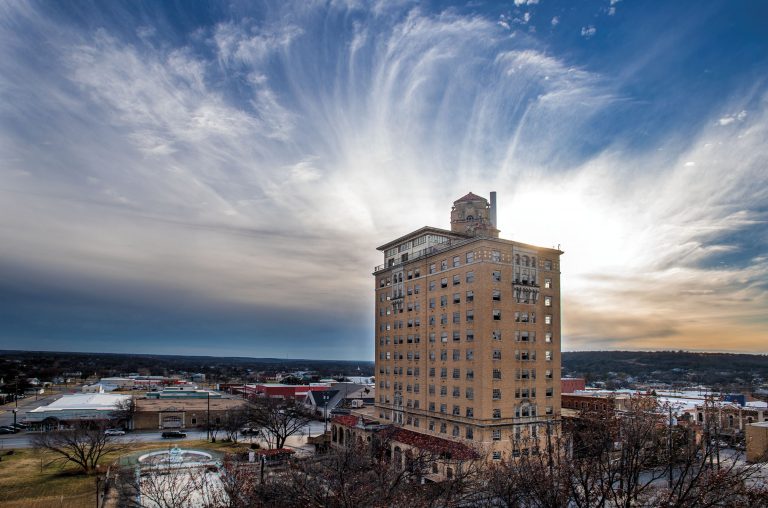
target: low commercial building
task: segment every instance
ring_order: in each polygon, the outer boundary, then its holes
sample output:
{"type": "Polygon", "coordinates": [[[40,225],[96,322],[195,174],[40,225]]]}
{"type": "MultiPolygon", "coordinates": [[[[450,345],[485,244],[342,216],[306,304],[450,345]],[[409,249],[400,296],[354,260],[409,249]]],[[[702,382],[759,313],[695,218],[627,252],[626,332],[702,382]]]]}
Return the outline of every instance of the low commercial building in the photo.
{"type": "Polygon", "coordinates": [[[573,393],[577,391],[581,391],[585,390],[586,384],[586,380],[583,378],[569,378],[561,378],[561,393],[564,394],[569,393],[573,393]]]}
{"type": "Polygon", "coordinates": [[[279,398],[283,399],[288,398],[292,398],[300,401],[304,401],[309,391],[324,391],[330,388],[330,384],[320,383],[312,383],[308,385],[293,385],[274,383],[267,383],[263,384],[247,384],[241,389],[246,397],[260,397],[279,398]]]}
{"type": "Polygon", "coordinates": [[[766,461],[768,460],[768,422],[760,422],[751,424],[746,427],[746,460],[751,463],[766,461]]]}
{"type": "Polygon", "coordinates": [[[207,398],[216,399],[223,397],[220,393],[209,390],[200,389],[196,386],[173,386],[171,387],[167,387],[159,391],[153,392],[148,392],[145,396],[149,399],[209,399],[207,398]]]}
{"type": "Polygon", "coordinates": [[[81,394],[65,395],[50,404],[33,409],[27,413],[24,419],[25,423],[48,428],[54,428],[71,425],[78,422],[85,421],[105,422],[115,418],[121,404],[127,404],[131,397],[126,395],[99,393],[85,393],[81,394]]]}
{"type": "Polygon", "coordinates": [[[133,416],[133,428],[149,430],[154,429],[176,429],[207,428],[209,414],[211,425],[215,425],[224,421],[228,412],[246,410],[248,405],[241,399],[213,398],[185,398],[171,399],[164,398],[156,399],[136,399],[136,410],[133,416]]]}

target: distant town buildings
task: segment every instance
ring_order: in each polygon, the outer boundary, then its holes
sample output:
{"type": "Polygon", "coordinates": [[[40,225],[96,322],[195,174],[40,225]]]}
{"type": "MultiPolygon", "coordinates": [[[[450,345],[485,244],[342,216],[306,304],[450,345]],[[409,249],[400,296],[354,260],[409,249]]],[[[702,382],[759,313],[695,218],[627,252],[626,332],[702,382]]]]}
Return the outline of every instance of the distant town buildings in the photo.
{"type": "Polygon", "coordinates": [[[560,250],[500,239],[496,219],[495,192],[489,201],[470,192],[453,203],[450,230],[426,226],[379,246],[385,263],[375,268],[376,411],[382,422],[395,424],[417,434],[477,445],[493,450],[492,458],[498,460],[527,451],[547,425],[558,418],[560,409],[560,250]]]}

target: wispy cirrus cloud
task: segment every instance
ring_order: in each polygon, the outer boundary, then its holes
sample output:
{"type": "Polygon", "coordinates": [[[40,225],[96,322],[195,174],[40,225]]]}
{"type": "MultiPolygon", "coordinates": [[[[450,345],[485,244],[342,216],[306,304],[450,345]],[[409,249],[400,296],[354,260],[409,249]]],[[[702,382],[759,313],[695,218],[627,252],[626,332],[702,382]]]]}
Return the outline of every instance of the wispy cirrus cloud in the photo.
{"type": "Polygon", "coordinates": [[[17,344],[57,337],[121,336],[110,321],[153,344],[186,336],[200,349],[210,337],[218,337],[227,354],[280,355],[291,340],[305,345],[302,356],[365,357],[373,351],[369,271],[379,260],[374,246],[424,224],[446,226],[451,200],[467,192],[499,191],[502,235],[527,242],[563,247],[564,348],[670,348],[759,350],[765,324],[765,244],[750,239],[765,238],[765,99],[759,94],[722,105],[684,145],[676,141],[642,152],[625,150],[632,140],[616,126],[634,106],[622,83],[556,55],[532,35],[511,35],[490,16],[450,9],[434,12],[382,2],[373,10],[352,1],[326,7],[312,4],[214,20],[181,38],[166,38],[142,16],[127,30],[106,22],[89,27],[55,18],[31,4],[8,9],[0,34],[0,69],[3,169],[0,173],[0,241],[6,290],[27,320],[0,315],[17,344]],[[32,325],[35,293],[57,295],[44,309],[60,326],[32,325]],[[26,58],[33,37],[47,41],[39,55],[26,58]]]}

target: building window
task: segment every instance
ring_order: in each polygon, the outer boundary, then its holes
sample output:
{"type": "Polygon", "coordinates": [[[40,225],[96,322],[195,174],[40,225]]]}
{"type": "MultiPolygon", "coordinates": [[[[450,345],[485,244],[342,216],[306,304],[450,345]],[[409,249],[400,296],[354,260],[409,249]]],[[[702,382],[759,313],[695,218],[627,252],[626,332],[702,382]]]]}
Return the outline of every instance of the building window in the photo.
{"type": "Polygon", "coordinates": [[[492,412],[492,418],[497,419],[501,418],[501,409],[499,408],[495,408],[492,412]]]}
{"type": "Polygon", "coordinates": [[[550,325],[552,324],[552,316],[550,315],[545,315],[545,321],[544,319],[545,324],[550,325]]]}
{"type": "Polygon", "coordinates": [[[454,286],[460,284],[460,276],[458,275],[454,275],[452,278],[452,282],[454,286]]]}
{"type": "Polygon", "coordinates": [[[498,461],[500,461],[502,457],[501,451],[494,451],[493,453],[492,451],[492,456],[493,460],[498,461]]]}
{"type": "Polygon", "coordinates": [[[441,343],[447,343],[448,339],[447,332],[443,331],[445,332],[441,332],[441,343]]]}
{"type": "MultiPolygon", "coordinates": [[[[447,413],[447,405],[445,404],[441,404],[440,407],[440,413],[444,413],[443,414],[447,413]]],[[[442,427],[446,424],[442,423],[441,426],[442,427]]],[[[444,432],[444,430],[441,430],[441,432],[444,432]]]]}
{"type": "Polygon", "coordinates": [[[466,281],[467,283],[471,283],[474,282],[475,278],[475,276],[474,271],[468,271],[466,274],[466,281]]]}
{"type": "MultiPolygon", "coordinates": [[[[433,420],[429,420],[428,424],[428,428],[430,431],[434,431],[434,422],[433,420]]],[[[435,466],[437,465],[436,463],[435,466]]]]}
{"type": "Polygon", "coordinates": [[[459,324],[460,322],[460,312],[456,311],[458,312],[453,312],[453,323],[455,324],[459,324]]]}
{"type": "Polygon", "coordinates": [[[460,359],[460,350],[456,349],[455,348],[452,352],[452,357],[453,361],[459,361],[460,359]]]}
{"type": "MultiPolygon", "coordinates": [[[[456,386],[454,386],[452,390],[452,396],[456,398],[460,397],[460,387],[456,386]]],[[[458,407],[457,405],[456,407],[458,407]]]]}
{"type": "Polygon", "coordinates": [[[494,330],[492,333],[492,339],[495,341],[501,341],[502,339],[502,332],[499,330],[494,330]]]}
{"type": "Polygon", "coordinates": [[[474,391],[472,387],[468,387],[467,389],[466,387],[465,395],[467,399],[472,400],[474,397],[474,391]]]}
{"type": "Polygon", "coordinates": [[[548,278],[545,278],[544,281],[544,288],[546,289],[550,289],[552,286],[552,279],[548,278]]]}
{"type": "Polygon", "coordinates": [[[440,360],[442,361],[446,361],[447,359],[447,351],[446,349],[442,349],[440,352],[440,360]]]}
{"type": "Polygon", "coordinates": [[[447,297],[446,295],[442,295],[440,298],[440,303],[442,308],[443,307],[447,306],[447,297]]]}
{"type": "MultiPolygon", "coordinates": [[[[444,422],[443,421],[440,425],[440,433],[446,433],[447,431],[447,424],[444,422]]],[[[440,411],[444,413],[446,412],[444,411],[440,411]]]]}
{"type": "Polygon", "coordinates": [[[473,342],[474,340],[474,332],[471,330],[467,330],[466,333],[466,341],[469,342],[473,342]]]}
{"type": "Polygon", "coordinates": [[[501,282],[501,272],[499,271],[493,271],[492,274],[492,281],[497,282],[501,282]]]}
{"type": "Polygon", "coordinates": [[[444,314],[441,314],[441,320],[440,318],[441,325],[446,325],[448,322],[447,314],[446,313],[442,313],[444,314]]]}
{"type": "Polygon", "coordinates": [[[498,251],[491,251],[491,261],[494,262],[500,262],[501,260],[500,252],[498,251]]]}
{"type": "Polygon", "coordinates": [[[474,311],[472,310],[467,310],[466,313],[466,322],[469,323],[473,322],[474,320],[474,311]]]}
{"type": "Polygon", "coordinates": [[[434,291],[436,287],[436,282],[434,281],[430,281],[429,284],[428,289],[429,287],[429,291],[434,291]]]}
{"type": "Polygon", "coordinates": [[[465,433],[466,439],[468,439],[470,440],[474,438],[473,432],[473,428],[471,427],[466,427],[466,431],[465,433]]]}
{"type": "Polygon", "coordinates": [[[495,301],[500,301],[501,299],[501,291],[499,290],[493,290],[492,295],[492,300],[495,301]]]}
{"type": "Polygon", "coordinates": [[[474,380],[473,369],[467,369],[466,372],[466,379],[469,380],[474,380]]]}
{"type": "Polygon", "coordinates": [[[428,273],[430,274],[434,274],[436,270],[436,265],[433,263],[429,265],[429,268],[428,273]]]}
{"type": "Polygon", "coordinates": [[[441,270],[446,270],[448,267],[447,260],[441,260],[440,265],[441,263],[441,270]]]}
{"type": "Polygon", "coordinates": [[[474,292],[472,291],[467,291],[466,294],[466,302],[469,303],[473,302],[474,298],[474,292]]]}
{"type": "MultiPolygon", "coordinates": [[[[435,386],[434,384],[430,384],[429,386],[428,384],[428,392],[430,395],[434,395],[435,393],[435,386]]],[[[431,369],[431,376],[434,376],[434,369],[431,369]]]]}
{"type": "Polygon", "coordinates": [[[552,351],[545,351],[545,360],[547,361],[551,361],[552,359],[552,351]]]}
{"type": "Polygon", "coordinates": [[[460,293],[454,293],[453,296],[453,303],[456,304],[460,303],[460,293]]]}
{"type": "Polygon", "coordinates": [[[493,369],[493,379],[500,379],[502,378],[500,369],[493,369]]]}
{"type": "Polygon", "coordinates": [[[453,341],[456,342],[460,342],[460,331],[456,330],[454,330],[453,333],[453,341]]]}
{"type": "Polygon", "coordinates": [[[492,394],[492,399],[495,400],[500,400],[501,398],[501,390],[499,389],[493,389],[492,394]]]}
{"type": "Polygon", "coordinates": [[[552,333],[549,333],[549,332],[545,334],[545,342],[547,343],[551,343],[552,341],[552,333]]]}
{"type": "Polygon", "coordinates": [[[499,429],[494,429],[492,432],[492,438],[494,441],[498,441],[501,440],[501,430],[499,429]]]}
{"type": "Polygon", "coordinates": [[[500,360],[501,358],[501,351],[499,350],[493,350],[492,357],[493,360],[500,360]]]}
{"type": "Polygon", "coordinates": [[[473,360],[473,350],[471,349],[467,349],[466,352],[466,360],[473,360]]]}
{"type": "Polygon", "coordinates": [[[548,379],[552,379],[553,377],[553,371],[548,369],[549,370],[545,370],[545,378],[548,379]]]}
{"type": "Polygon", "coordinates": [[[460,379],[460,369],[458,368],[454,368],[453,371],[453,379],[460,379]]]}
{"type": "Polygon", "coordinates": [[[420,269],[418,268],[414,270],[414,278],[419,278],[420,276],[420,269]]]}
{"type": "Polygon", "coordinates": [[[492,312],[493,320],[501,320],[501,310],[497,309],[494,309],[492,312]]]}
{"type": "Polygon", "coordinates": [[[441,288],[446,288],[448,285],[448,281],[447,277],[443,277],[445,278],[441,278],[441,288]]]}
{"type": "Polygon", "coordinates": [[[466,263],[470,263],[474,262],[474,252],[467,252],[466,255],[466,263]]]}
{"type": "Polygon", "coordinates": [[[546,397],[552,397],[553,395],[553,387],[547,387],[545,393],[546,397]]]}
{"type": "Polygon", "coordinates": [[[544,299],[544,304],[547,308],[548,307],[552,306],[552,297],[550,296],[545,296],[544,299]]]}
{"type": "Polygon", "coordinates": [[[454,256],[452,260],[452,265],[453,267],[457,267],[460,266],[460,257],[458,256],[454,256]]]}

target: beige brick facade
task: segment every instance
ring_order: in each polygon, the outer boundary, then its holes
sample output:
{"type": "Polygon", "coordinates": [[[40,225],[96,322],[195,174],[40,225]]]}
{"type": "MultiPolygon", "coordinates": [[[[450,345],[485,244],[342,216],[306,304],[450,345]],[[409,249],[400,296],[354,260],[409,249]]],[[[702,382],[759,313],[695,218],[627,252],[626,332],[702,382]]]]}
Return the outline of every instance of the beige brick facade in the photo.
{"type": "Polygon", "coordinates": [[[560,412],[560,292],[559,257],[562,251],[496,238],[498,231],[490,221],[491,213],[485,200],[471,194],[454,203],[451,231],[426,227],[379,247],[385,253],[385,264],[375,270],[377,411],[380,418],[416,431],[470,443],[495,453],[497,459],[538,446],[532,436],[542,437],[560,412]]]}

